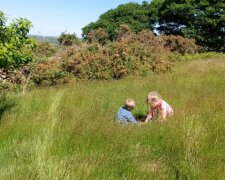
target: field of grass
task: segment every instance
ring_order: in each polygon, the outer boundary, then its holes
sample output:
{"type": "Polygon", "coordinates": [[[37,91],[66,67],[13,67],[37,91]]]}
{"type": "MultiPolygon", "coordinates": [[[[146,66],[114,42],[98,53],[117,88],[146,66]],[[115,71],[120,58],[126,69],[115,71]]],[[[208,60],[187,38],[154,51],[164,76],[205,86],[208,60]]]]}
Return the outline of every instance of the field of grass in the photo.
{"type": "Polygon", "coordinates": [[[17,95],[13,97],[15,103],[14,107],[4,113],[0,121],[0,179],[225,179],[225,58],[201,61],[179,62],[172,73],[157,75],[153,75],[149,77],[130,77],[122,80],[82,82],[67,86],[33,90],[25,95],[17,95]],[[123,105],[125,98],[133,98],[138,102],[134,114],[144,114],[147,108],[145,102],[148,91],[157,90],[162,96],[174,109],[175,115],[166,122],[160,122],[156,121],[142,126],[125,126],[114,122],[114,116],[119,107],[123,105]]]}

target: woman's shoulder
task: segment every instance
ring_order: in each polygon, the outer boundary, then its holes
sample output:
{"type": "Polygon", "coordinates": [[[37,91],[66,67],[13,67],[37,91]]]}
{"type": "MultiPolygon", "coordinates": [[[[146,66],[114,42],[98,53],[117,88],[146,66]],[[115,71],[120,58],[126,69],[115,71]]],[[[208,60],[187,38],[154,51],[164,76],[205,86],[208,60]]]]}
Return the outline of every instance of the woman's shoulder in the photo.
{"type": "Polygon", "coordinates": [[[171,106],[164,100],[162,100],[161,106],[164,107],[171,106]]]}

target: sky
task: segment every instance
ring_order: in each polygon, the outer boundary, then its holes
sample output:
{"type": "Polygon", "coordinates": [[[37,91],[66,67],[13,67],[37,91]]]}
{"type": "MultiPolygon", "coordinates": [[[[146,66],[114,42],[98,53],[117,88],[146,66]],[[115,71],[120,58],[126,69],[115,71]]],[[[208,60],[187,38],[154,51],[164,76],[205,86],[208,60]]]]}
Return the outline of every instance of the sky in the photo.
{"type": "Polygon", "coordinates": [[[57,36],[66,31],[70,33],[76,33],[77,37],[81,37],[83,27],[92,22],[94,22],[98,19],[100,15],[108,11],[108,10],[116,8],[119,4],[125,4],[129,2],[135,2],[141,4],[143,0],[0,0],[0,12],[2,10],[7,17],[9,23],[13,19],[21,17],[29,20],[32,22],[33,26],[29,34],[47,36],[57,36]]]}

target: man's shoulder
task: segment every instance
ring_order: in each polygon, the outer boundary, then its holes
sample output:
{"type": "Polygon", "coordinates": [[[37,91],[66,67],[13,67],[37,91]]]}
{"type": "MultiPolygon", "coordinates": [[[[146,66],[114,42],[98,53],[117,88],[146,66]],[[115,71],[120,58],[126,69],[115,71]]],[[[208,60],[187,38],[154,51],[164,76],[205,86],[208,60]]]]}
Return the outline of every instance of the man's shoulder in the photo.
{"type": "Polygon", "coordinates": [[[131,114],[131,112],[124,107],[122,107],[118,110],[122,113],[125,114],[131,114]]]}
{"type": "Polygon", "coordinates": [[[121,112],[126,112],[126,109],[124,107],[120,107],[118,110],[118,112],[123,113],[121,112]]]}
{"type": "Polygon", "coordinates": [[[120,107],[118,111],[123,111],[125,109],[122,107],[120,107]]]}

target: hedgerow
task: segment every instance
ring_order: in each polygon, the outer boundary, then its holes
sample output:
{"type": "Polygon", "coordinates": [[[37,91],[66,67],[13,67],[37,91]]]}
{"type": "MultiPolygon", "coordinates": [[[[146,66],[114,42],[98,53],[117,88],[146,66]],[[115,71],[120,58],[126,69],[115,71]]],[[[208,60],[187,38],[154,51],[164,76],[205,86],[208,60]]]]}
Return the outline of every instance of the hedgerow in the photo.
{"type": "Polygon", "coordinates": [[[164,35],[165,36],[159,36],[162,38],[164,47],[177,54],[185,55],[186,54],[194,54],[198,52],[199,52],[200,48],[196,43],[194,39],[191,39],[185,38],[181,36],[169,35],[168,36],[164,35]]]}
{"type": "Polygon", "coordinates": [[[83,79],[112,79],[110,78],[118,79],[128,75],[143,75],[150,72],[154,72],[157,73],[170,71],[173,65],[173,57],[170,51],[169,51],[161,44],[161,39],[155,36],[152,32],[148,30],[144,30],[138,33],[135,33],[130,30],[128,26],[124,25],[121,25],[118,38],[115,41],[108,43],[104,46],[103,46],[95,41],[80,47],[76,46],[67,49],[62,55],[62,67],[64,71],[74,74],[77,77],[83,79]]]}

